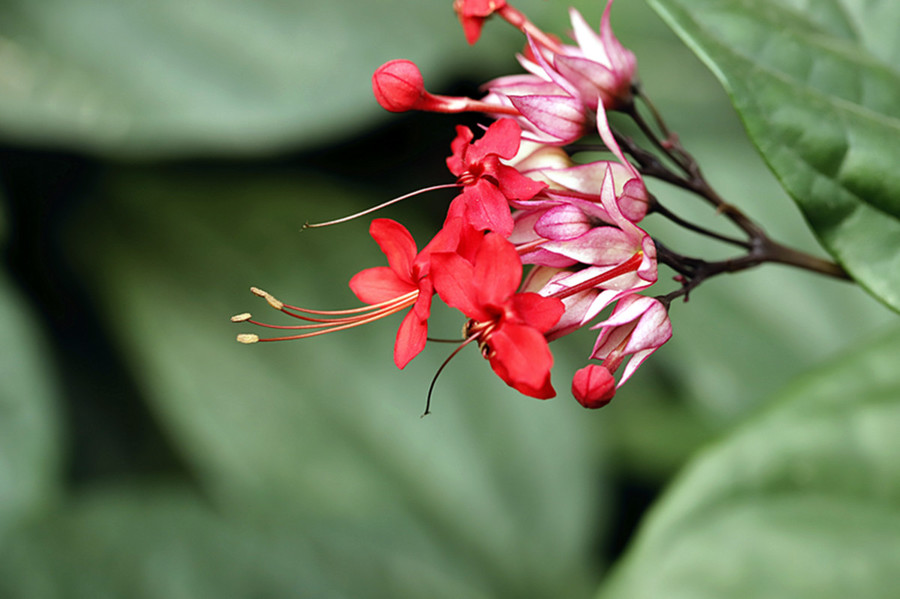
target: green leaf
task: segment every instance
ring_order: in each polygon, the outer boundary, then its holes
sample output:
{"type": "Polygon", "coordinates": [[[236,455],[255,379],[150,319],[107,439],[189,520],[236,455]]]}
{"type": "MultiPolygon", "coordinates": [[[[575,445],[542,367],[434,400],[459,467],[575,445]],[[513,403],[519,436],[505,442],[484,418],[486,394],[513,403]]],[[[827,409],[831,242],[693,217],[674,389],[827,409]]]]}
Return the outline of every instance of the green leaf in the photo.
{"type": "Polygon", "coordinates": [[[54,377],[55,371],[40,329],[31,311],[4,272],[0,271],[0,327],[6,341],[0,353],[0,539],[3,539],[8,529],[24,518],[34,516],[54,500],[59,492],[61,444],[58,416],[58,387],[54,377]]]}
{"type": "Polygon", "coordinates": [[[900,165],[900,76],[895,67],[898,55],[896,37],[887,23],[900,23],[900,5],[892,0],[861,2],[849,0],[819,0],[812,2],[724,0],[651,0],[651,4],[713,71],[725,86],[751,137],[771,168],[800,207],[823,244],[860,284],[893,309],[900,310],[900,165]]]}
{"type": "MultiPolygon", "coordinates": [[[[392,349],[399,318],[358,329],[302,341],[244,346],[235,342],[235,334],[254,327],[229,323],[229,315],[249,309],[262,321],[284,322],[285,318],[247,290],[253,283],[296,305],[327,309],[358,305],[345,283],[357,270],[386,263],[361,221],[323,230],[299,231],[302,223],[346,214],[377,201],[308,175],[221,171],[213,175],[176,175],[174,168],[167,176],[135,170],[107,179],[105,190],[73,226],[70,243],[101,309],[161,424],[212,498],[244,519],[276,514],[287,522],[333,523],[354,532],[389,521],[400,549],[417,552],[402,539],[425,539],[427,567],[491,596],[584,595],[590,584],[591,522],[604,507],[591,432],[583,408],[566,396],[547,403],[522,397],[500,382],[474,348],[455,359],[436,386],[432,416],[420,418],[429,381],[452,347],[437,343],[400,373],[393,364],[392,349]]],[[[333,558],[346,572],[378,558],[377,544],[338,553],[333,558]]],[[[440,313],[431,331],[440,338],[458,336],[462,320],[440,313]]],[[[438,227],[405,218],[420,244],[438,227]]]]}
{"type": "Polygon", "coordinates": [[[900,452],[900,370],[900,331],[894,329],[886,336],[836,360],[791,385],[771,409],[698,457],[653,511],[602,596],[607,599],[664,597],[701,599],[726,597],[740,599],[780,597],[802,598],[893,597],[896,593],[896,573],[900,563],[900,475],[895,462],[900,452]]]}
{"type": "Polygon", "coordinates": [[[349,527],[339,522],[319,523],[280,520],[274,513],[265,521],[254,521],[221,512],[188,491],[171,483],[158,483],[108,487],[81,494],[63,509],[19,528],[0,548],[0,595],[8,599],[42,597],[103,599],[124,597],[214,599],[257,597],[307,597],[314,598],[363,597],[471,597],[480,599],[494,596],[478,588],[483,581],[473,576],[455,576],[447,567],[434,567],[447,557],[425,537],[404,536],[403,523],[386,518],[367,527],[349,527]]]}
{"type": "MultiPolygon", "coordinates": [[[[155,2],[91,0],[14,0],[0,4],[0,135],[25,142],[86,149],[113,155],[146,155],[248,154],[332,140],[336,128],[368,125],[388,116],[372,98],[370,78],[377,66],[393,58],[409,58],[421,65],[427,84],[438,92],[441,80],[464,65],[480,72],[514,64],[512,56],[522,37],[510,27],[490,26],[490,34],[474,49],[468,49],[449,0],[410,1],[306,0],[279,1],[211,0],[159,0],[155,2]]],[[[524,8],[536,9],[535,19],[551,12],[543,1],[529,0],[524,8]]]]}

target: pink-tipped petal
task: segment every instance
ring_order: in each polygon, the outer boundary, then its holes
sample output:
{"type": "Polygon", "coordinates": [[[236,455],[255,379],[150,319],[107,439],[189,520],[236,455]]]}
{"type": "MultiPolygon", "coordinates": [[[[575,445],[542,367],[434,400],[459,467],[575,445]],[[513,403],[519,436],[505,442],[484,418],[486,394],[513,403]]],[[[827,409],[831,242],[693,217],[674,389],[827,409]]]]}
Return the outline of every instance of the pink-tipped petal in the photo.
{"type": "Polygon", "coordinates": [[[539,130],[549,135],[560,144],[570,143],[582,137],[585,133],[586,119],[580,102],[574,98],[563,96],[508,96],[514,107],[531,123],[539,130]]]}

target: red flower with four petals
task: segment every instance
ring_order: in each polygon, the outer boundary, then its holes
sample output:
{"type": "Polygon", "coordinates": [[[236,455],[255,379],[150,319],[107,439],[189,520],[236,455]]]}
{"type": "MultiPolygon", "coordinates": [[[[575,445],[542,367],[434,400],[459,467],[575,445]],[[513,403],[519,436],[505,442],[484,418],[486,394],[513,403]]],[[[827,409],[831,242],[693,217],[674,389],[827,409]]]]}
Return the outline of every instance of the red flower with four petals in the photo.
{"type": "Polygon", "coordinates": [[[457,183],[464,188],[461,195],[452,202],[447,218],[462,217],[478,230],[491,230],[507,237],[513,230],[513,220],[510,212],[509,201],[528,201],[545,188],[546,184],[535,181],[521,174],[517,169],[503,163],[500,159],[511,159],[518,153],[521,137],[521,130],[517,123],[510,119],[500,119],[492,124],[479,140],[472,142],[474,135],[470,129],[464,126],[456,126],[457,136],[451,144],[453,154],[445,160],[449,169],[457,178],[457,183]]]}
{"type": "Polygon", "coordinates": [[[477,341],[496,374],[509,385],[527,396],[544,399],[556,396],[550,381],[550,370],[554,361],[544,333],[552,328],[564,313],[563,302],[558,299],[544,297],[536,293],[517,293],[522,277],[522,264],[513,245],[499,234],[486,233],[471,262],[456,252],[435,252],[431,257],[434,288],[445,303],[460,310],[472,320],[465,326],[468,339],[477,341]]]}

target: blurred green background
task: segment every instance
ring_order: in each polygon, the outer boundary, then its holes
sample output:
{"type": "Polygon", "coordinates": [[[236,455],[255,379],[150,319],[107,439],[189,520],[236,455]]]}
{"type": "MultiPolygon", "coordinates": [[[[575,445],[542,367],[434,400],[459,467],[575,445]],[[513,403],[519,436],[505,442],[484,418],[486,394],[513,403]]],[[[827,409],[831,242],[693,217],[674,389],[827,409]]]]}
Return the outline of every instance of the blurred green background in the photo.
{"type": "MultiPolygon", "coordinates": [[[[387,115],[371,98],[369,76],[392,57],[415,60],[435,93],[475,93],[481,81],[520,70],[513,57],[523,40],[501,22],[490,22],[479,45],[467,47],[448,0],[358,2],[354,0],[183,1],[13,0],[0,3],[0,238],[3,250],[0,306],[0,597],[589,597],[627,543],[646,508],[696,449],[733,429],[793,377],[871,335],[892,315],[854,286],[772,265],[708,282],[671,311],[675,335],[601,412],[584,411],[568,394],[568,380],[591,351],[590,331],[554,343],[556,399],[540,403],[506,388],[474,350],[456,358],[437,383],[433,415],[420,420],[429,381],[449,349],[436,345],[398,373],[390,355],[398,320],[312,340],[246,347],[235,343],[229,315],[247,310],[264,314],[267,305],[246,290],[256,284],[292,304],[327,309],[354,305],[345,283],[356,271],[384,262],[363,221],[300,233],[302,223],[338,217],[423,186],[449,181],[443,162],[458,118],[432,115],[387,115]]],[[[642,2],[619,0],[612,14],[616,33],[637,55],[643,85],[722,194],[765,225],[774,238],[821,254],[799,214],[754,152],[718,84],[642,2]]],[[[382,213],[406,223],[421,244],[437,229],[450,196],[435,192],[382,213]]],[[[680,252],[719,257],[722,250],[651,217],[647,228],[680,252]]],[[[566,2],[525,0],[516,4],[548,31],[566,32],[566,2]]],[[[724,224],[695,200],[657,184],[651,188],[673,210],[712,227],[724,224]]],[[[453,337],[463,322],[449,311],[437,315],[436,334],[453,337]]],[[[601,2],[576,2],[590,23],[600,22],[601,2]]]]}

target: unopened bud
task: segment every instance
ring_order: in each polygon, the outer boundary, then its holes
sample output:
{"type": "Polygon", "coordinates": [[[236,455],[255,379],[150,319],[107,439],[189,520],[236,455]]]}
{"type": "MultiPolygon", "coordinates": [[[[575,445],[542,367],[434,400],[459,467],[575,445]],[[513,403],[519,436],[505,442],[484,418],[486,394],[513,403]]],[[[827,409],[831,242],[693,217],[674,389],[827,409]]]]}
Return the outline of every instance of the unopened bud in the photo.
{"type": "Polygon", "coordinates": [[[259,339],[258,335],[254,334],[238,334],[236,338],[238,342],[245,344],[249,344],[258,343],[259,339]]]}
{"type": "Polygon", "coordinates": [[[421,105],[427,94],[424,88],[423,78],[417,66],[411,61],[398,59],[387,62],[376,70],[372,77],[373,92],[379,104],[385,109],[391,112],[403,112],[415,109],[421,105]]]}
{"type": "Polygon", "coordinates": [[[616,393],[616,383],[614,377],[605,367],[595,364],[590,364],[576,371],[572,381],[572,394],[581,405],[589,409],[595,409],[603,407],[609,403],[616,393]]]}
{"type": "Polygon", "coordinates": [[[244,322],[253,317],[250,313],[241,313],[231,317],[231,322],[237,323],[244,322]]]}

